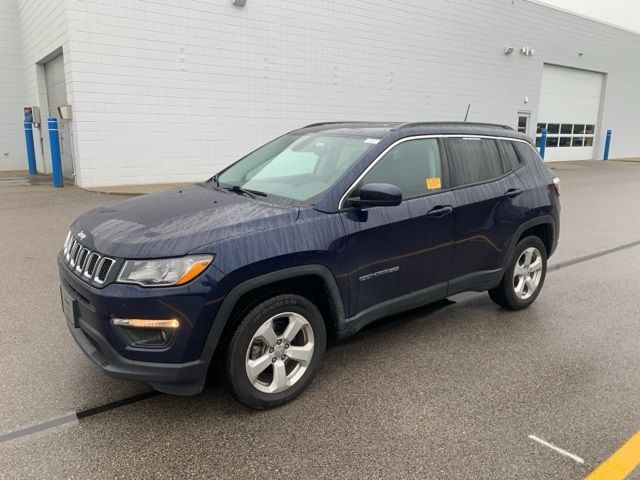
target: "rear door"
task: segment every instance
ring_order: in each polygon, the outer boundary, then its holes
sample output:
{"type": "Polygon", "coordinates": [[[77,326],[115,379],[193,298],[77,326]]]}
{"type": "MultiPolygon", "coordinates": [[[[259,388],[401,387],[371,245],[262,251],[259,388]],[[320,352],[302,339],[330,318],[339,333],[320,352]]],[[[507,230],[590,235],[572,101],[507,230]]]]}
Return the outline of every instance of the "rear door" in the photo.
{"type": "Polygon", "coordinates": [[[510,242],[518,227],[524,220],[527,209],[522,203],[523,186],[516,172],[520,163],[510,141],[488,138],[470,137],[445,138],[448,160],[451,173],[451,183],[455,197],[456,211],[455,237],[449,294],[470,289],[480,289],[500,279],[502,275],[501,268],[510,242]]]}
{"type": "Polygon", "coordinates": [[[452,257],[454,218],[453,206],[454,196],[448,188],[448,177],[442,159],[439,140],[435,138],[422,138],[403,141],[392,148],[369,170],[359,183],[360,186],[369,183],[387,183],[395,185],[403,191],[403,202],[398,206],[374,207],[348,210],[341,213],[348,235],[343,257],[349,262],[349,273],[351,316],[369,319],[421,304],[432,298],[446,294],[448,275],[452,257]]]}

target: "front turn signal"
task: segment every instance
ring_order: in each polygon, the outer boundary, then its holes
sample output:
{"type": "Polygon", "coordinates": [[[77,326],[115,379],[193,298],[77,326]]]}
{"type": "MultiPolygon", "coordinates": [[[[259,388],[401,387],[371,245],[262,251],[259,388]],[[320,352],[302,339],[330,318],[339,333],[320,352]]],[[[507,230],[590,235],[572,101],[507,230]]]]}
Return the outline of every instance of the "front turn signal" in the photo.
{"type": "Polygon", "coordinates": [[[192,280],[202,273],[209,265],[213,259],[208,258],[201,260],[197,261],[176,281],[176,285],[182,285],[192,280]]]}
{"type": "Polygon", "coordinates": [[[159,329],[164,328],[171,329],[175,329],[179,327],[179,320],[175,319],[136,319],[116,318],[112,318],[113,325],[138,328],[144,328],[159,329]]]}

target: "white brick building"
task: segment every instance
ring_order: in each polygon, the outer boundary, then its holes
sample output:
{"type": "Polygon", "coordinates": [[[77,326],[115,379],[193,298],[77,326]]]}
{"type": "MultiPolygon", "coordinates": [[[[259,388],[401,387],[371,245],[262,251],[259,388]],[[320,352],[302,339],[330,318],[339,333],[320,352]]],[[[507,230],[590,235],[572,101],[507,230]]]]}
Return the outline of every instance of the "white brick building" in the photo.
{"type": "Polygon", "coordinates": [[[0,170],[25,169],[27,164],[22,126],[22,106],[38,106],[44,126],[35,130],[38,170],[51,172],[45,119],[61,104],[72,104],[73,120],[61,122],[63,155],[67,176],[75,170],[76,183],[82,187],[201,180],[278,134],[313,122],[329,120],[462,120],[470,102],[469,120],[503,123],[517,127],[519,119],[533,136],[538,122],[546,124],[550,134],[547,160],[602,158],[605,129],[613,130],[612,157],[640,157],[640,96],[636,95],[640,79],[640,35],[525,0],[355,0],[336,2],[317,0],[248,0],[245,7],[232,6],[232,0],[0,0],[0,170]]]}

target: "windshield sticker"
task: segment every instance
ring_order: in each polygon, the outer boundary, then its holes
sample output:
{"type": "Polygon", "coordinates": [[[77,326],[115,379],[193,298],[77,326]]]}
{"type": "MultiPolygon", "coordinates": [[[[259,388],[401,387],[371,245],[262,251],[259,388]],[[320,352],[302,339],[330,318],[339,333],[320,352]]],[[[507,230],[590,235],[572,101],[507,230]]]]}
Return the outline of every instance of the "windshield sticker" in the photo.
{"type": "Polygon", "coordinates": [[[366,143],[372,144],[376,144],[380,142],[380,139],[370,138],[369,138],[364,141],[366,143]]]}
{"type": "Polygon", "coordinates": [[[432,189],[440,189],[441,187],[441,178],[439,177],[428,177],[430,178],[426,178],[426,185],[427,189],[431,190],[432,189]]]}

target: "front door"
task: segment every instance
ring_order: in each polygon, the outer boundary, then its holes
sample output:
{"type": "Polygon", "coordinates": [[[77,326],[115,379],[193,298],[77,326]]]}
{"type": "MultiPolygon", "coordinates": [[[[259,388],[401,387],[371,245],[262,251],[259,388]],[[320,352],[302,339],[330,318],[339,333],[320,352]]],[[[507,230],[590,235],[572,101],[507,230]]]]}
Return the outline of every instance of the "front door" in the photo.
{"type": "Polygon", "coordinates": [[[349,263],[350,307],[349,315],[353,322],[364,323],[388,314],[423,304],[430,299],[446,294],[449,270],[452,259],[452,237],[454,226],[453,195],[448,189],[446,169],[441,162],[439,140],[434,138],[404,140],[392,148],[372,167],[359,184],[388,183],[399,187],[404,195],[400,206],[355,209],[341,213],[348,235],[344,255],[349,263]]]}

